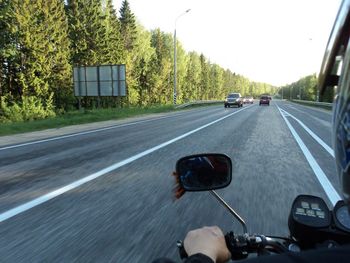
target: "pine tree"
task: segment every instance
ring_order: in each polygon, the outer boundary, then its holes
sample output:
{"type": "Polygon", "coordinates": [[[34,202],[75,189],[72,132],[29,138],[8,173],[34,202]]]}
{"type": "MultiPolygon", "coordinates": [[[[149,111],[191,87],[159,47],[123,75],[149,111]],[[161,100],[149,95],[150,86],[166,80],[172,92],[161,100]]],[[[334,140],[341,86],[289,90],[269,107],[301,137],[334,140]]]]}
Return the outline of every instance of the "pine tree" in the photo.
{"type": "Polygon", "coordinates": [[[106,5],[105,14],[106,19],[105,23],[106,29],[106,39],[107,43],[106,48],[106,63],[113,64],[121,64],[124,59],[125,61],[125,54],[121,37],[120,30],[120,23],[115,10],[113,6],[112,0],[108,0],[106,5]]]}
{"type": "Polygon", "coordinates": [[[21,95],[28,96],[35,96],[43,100],[50,104],[53,94],[58,94],[55,98],[64,97],[71,93],[71,70],[68,59],[69,57],[69,44],[67,36],[68,25],[64,10],[64,5],[62,1],[58,0],[47,1],[43,0],[38,0],[34,2],[29,0],[11,0],[11,10],[12,26],[11,31],[14,36],[14,44],[17,49],[17,57],[20,61],[17,67],[18,75],[15,77],[19,79],[17,83],[21,91],[21,95]]]}
{"type": "Polygon", "coordinates": [[[88,65],[103,64],[108,60],[108,56],[106,56],[107,45],[105,21],[106,21],[105,15],[102,8],[101,0],[69,0],[68,2],[67,9],[69,21],[69,34],[71,43],[72,61],[73,65],[88,65]]]}
{"type": "Polygon", "coordinates": [[[123,39],[124,45],[124,46],[127,51],[131,51],[134,47],[137,33],[136,20],[134,15],[131,11],[129,3],[127,0],[123,0],[122,5],[120,9],[120,13],[121,33],[123,39]]]}
{"type": "Polygon", "coordinates": [[[68,36],[68,21],[64,7],[64,3],[60,0],[42,1],[44,11],[46,16],[43,22],[43,32],[44,38],[50,38],[46,45],[47,51],[46,60],[42,62],[45,63],[48,75],[47,81],[49,86],[50,92],[54,92],[54,98],[56,107],[67,109],[72,101],[73,100],[72,79],[72,68],[70,62],[70,42],[68,36]]]}
{"type": "Polygon", "coordinates": [[[11,43],[12,37],[9,26],[9,9],[10,5],[9,4],[9,0],[0,0],[0,33],[1,31],[0,38],[0,97],[6,94],[10,93],[14,93],[14,90],[12,90],[12,75],[9,70],[11,63],[12,58],[15,54],[16,50],[15,46],[11,43]]]}
{"type": "Polygon", "coordinates": [[[84,22],[82,18],[83,14],[82,13],[82,9],[81,7],[83,4],[81,0],[69,0],[66,8],[68,17],[69,25],[69,36],[71,44],[71,62],[73,65],[80,64],[85,64],[86,61],[85,54],[88,47],[86,39],[86,34],[84,28],[84,22]]]}

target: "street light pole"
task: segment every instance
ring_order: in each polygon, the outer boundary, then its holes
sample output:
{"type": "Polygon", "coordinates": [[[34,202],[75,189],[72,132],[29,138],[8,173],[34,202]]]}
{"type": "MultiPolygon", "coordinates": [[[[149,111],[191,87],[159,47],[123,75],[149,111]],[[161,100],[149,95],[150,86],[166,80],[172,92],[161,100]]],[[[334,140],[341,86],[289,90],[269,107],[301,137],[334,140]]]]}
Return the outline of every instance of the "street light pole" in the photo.
{"type": "Polygon", "coordinates": [[[176,69],[177,65],[176,60],[177,55],[176,44],[176,22],[175,22],[174,39],[174,78],[173,95],[173,104],[176,105],[176,98],[177,94],[176,93],[177,77],[176,74],[177,76],[177,67],[176,69]]]}
{"type": "Polygon", "coordinates": [[[192,9],[187,9],[186,11],[178,16],[175,21],[174,38],[174,79],[173,96],[173,101],[174,105],[176,105],[177,89],[176,91],[177,81],[177,54],[176,45],[176,24],[178,19],[182,16],[189,12],[192,9]]]}

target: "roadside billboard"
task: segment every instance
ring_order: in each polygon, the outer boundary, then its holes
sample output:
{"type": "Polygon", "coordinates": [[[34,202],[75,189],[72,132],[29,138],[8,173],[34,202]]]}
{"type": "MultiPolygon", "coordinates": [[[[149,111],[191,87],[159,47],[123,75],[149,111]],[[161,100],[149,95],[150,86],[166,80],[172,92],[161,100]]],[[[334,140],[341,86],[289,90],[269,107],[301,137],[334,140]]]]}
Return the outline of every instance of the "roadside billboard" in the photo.
{"type": "Polygon", "coordinates": [[[75,96],[80,97],[100,97],[113,96],[117,97],[122,96],[126,96],[126,66],[123,64],[119,65],[110,65],[88,66],[80,66],[74,67],[73,71],[74,91],[75,96]]]}

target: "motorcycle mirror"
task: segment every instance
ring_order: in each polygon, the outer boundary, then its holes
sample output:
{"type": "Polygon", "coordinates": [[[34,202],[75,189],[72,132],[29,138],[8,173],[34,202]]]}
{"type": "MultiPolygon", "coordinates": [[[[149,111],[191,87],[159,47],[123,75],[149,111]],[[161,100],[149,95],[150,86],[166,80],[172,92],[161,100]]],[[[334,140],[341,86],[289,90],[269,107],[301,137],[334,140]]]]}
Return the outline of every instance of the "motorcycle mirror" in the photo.
{"type": "Polygon", "coordinates": [[[218,154],[211,153],[207,154],[200,154],[188,156],[182,158],[177,161],[176,166],[176,172],[178,176],[181,187],[186,191],[205,191],[223,188],[229,185],[231,181],[232,177],[232,164],[231,159],[227,156],[223,154],[218,154]]]}

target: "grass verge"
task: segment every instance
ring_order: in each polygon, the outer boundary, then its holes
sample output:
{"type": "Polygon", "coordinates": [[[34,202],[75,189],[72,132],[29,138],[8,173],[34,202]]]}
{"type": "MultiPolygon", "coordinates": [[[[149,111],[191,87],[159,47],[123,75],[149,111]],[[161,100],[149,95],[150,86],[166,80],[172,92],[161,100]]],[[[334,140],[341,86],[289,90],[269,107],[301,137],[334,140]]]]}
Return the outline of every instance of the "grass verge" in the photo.
{"type": "Polygon", "coordinates": [[[54,118],[45,119],[26,122],[6,123],[0,123],[0,136],[17,134],[20,133],[35,131],[53,128],[58,128],[71,125],[81,124],[101,121],[121,119],[148,114],[165,112],[174,111],[174,106],[170,105],[164,106],[155,106],[140,108],[121,108],[99,109],[80,111],[76,111],[68,112],[63,115],[59,115],[54,118]]]}

